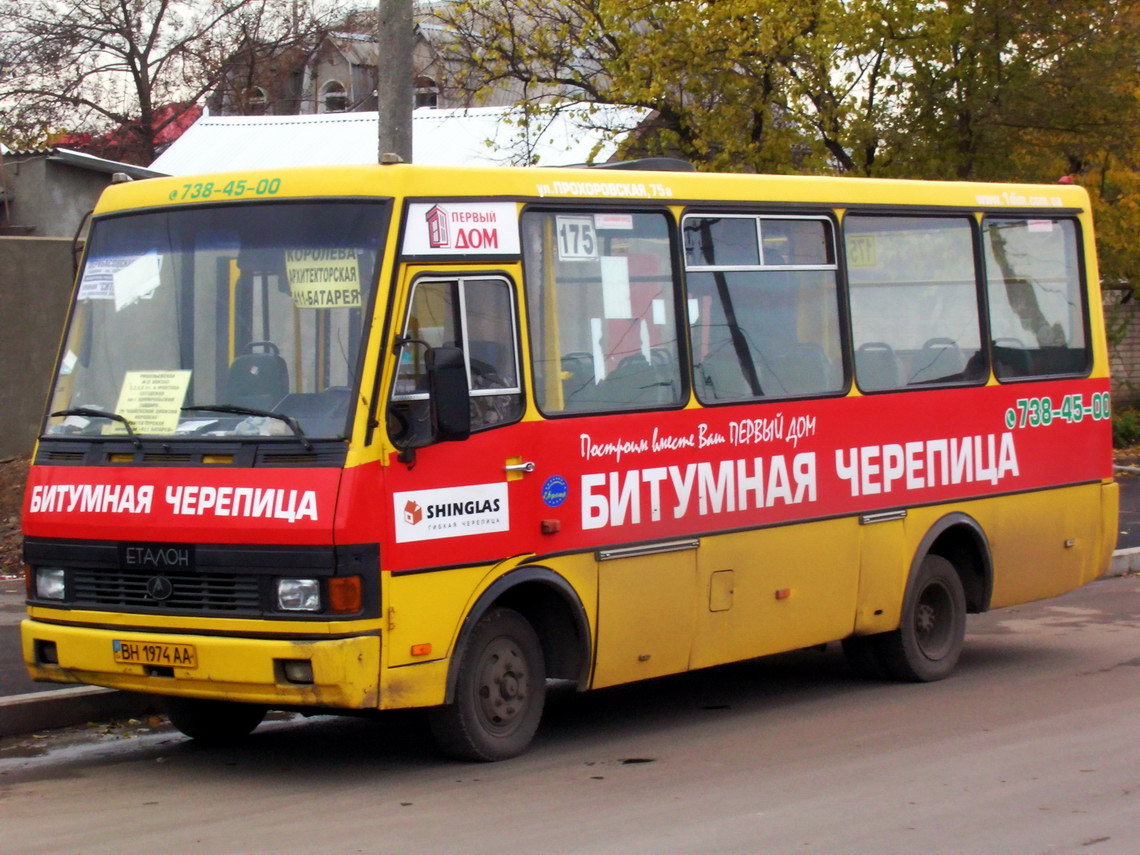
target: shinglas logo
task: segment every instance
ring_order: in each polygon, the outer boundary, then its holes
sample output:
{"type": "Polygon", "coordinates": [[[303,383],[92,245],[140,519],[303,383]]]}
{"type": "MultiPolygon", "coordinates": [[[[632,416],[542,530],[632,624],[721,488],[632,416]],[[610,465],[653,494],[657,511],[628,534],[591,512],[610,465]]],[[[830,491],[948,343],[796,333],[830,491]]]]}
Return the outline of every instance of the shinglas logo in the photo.
{"type": "Polygon", "coordinates": [[[395,493],[393,507],[397,542],[403,542],[460,537],[509,530],[509,509],[506,483],[493,483],[467,486],[395,493]]]}
{"type": "Polygon", "coordinates": [[[404,508],[404,521],[410,525],[415,525],[422,521],[423,517],[423,510],[420,505],[413,501],[408,501],[404,508]]]}

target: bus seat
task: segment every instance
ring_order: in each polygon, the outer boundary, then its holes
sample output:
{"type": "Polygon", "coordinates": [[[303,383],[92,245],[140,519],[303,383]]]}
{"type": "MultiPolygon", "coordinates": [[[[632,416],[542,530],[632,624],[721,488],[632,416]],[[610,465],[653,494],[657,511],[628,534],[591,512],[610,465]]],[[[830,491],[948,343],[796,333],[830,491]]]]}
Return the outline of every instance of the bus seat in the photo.
{"type": "Polygon", "coordinates": [[[613,371],[597,386],[595,403],[602,408],[618,408],[628,405],[650,405],[662,402],[664,389],[658,372],[639,352],[623,359],[613,371]]]}
{"type": "Polygon", "coordinates": [[[1030,355],[1022,341],[1016,338],[1007,337],[994,339],[992,343],[992,349],[994,361],[994,372],[996,376],[1004,378],[1026,376],[1031,373],[1031,360],[1030,355]]]}
{"type": "Polygon", "coordinates": [[[226,402],[233,405],[269,411],[288,393],[289,383],[288,366],[273,342],[263,341],[250,343],[242,354],[236,356],[229,368],[226,387],[226,402]],[[254,348],[265,348],[257,353],[254,348]]]}
{"type": "Polygon", "coordinates": [[[752,393],[736,353],[729,344],[725,344],[722,348],[709,352],[702,361],[694,365],[694,381],[697,388],[698,398],[705,401],[746,399],[752,397],[752,393]]]}
{"type": "MultiPolygon", "coordinates": [[[[754,397],[738,355],[731,339],[726,339],[711,343],[708,351],[701,361],[693,366],[693,381],[697,386],[697,398],[708,401],[742,400],[754,397]]],[[[758,377],[760,388],[764,389],[764,377],[758,377]]],[[[761,367],[757,364],[756,369],[758,374],[761,367]]]]}
{"type": "Polygon", "coordinates": [[[857,349],[855,356],[856,377],[859,387],[866,391],[875,391],[898,388],[901,384],[900,364],[894,350],[884,342],[866,342],[857,349]]]}
{"type": "Polygon", "coordinates": [[[780,362],[779,376],[785,393],[794,395],[805,394],[816,394],[832,390],[835,385],[830,381],[831,365],[821,346],[814,343],[797,343],[790,352],[784,355],[780,362]]]}
{"type": "Polygon", "coordinates": [[[936,337],[926,341],[916,356],[914,370],[911,374],[908,384],[918,384],[935,382],[941,380],[956,379],[965,370],[965,359],[955,340],[944,337],[936,337]]]}

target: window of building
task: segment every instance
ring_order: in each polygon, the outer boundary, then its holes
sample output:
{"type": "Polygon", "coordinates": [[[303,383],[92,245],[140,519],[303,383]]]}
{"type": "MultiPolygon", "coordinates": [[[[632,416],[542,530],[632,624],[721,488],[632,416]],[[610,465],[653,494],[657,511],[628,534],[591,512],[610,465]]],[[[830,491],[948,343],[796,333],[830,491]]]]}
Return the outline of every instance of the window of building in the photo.
{"type": "Polygon", "coordinates": [[[438,106],[439,94],[439,88],[435,80],[422,76],[415,79],[414,104],[416,108],[424,107],[435,108],[438,106]]]}
{"type": "Polygon", "coordinates": [[[348,107],[348,98],[346,88],[339,82],[334,80],[326,83],[322,88],[320,106],[321,112],[329,113],[346,111],[348,107]]]}
{"type": "Polygon", "coordinates": [[[687,216],[682,224],[688,285],[690,334],[696,394],[703,403],[835,393],[844,389],[838,286],[832,222],[819,217],[779,217],[729,214],[687,216]]]}
{"type": "Polygon", "coordinates": [[[856,382],[862,391],[880,391],[908,387],[984,382],[988,373],[981,344],[981,327],[972,222],[969,218],[849,215],[844,221],[856,382]]]}
{"type": "Polygon", "coordinates": [[[264,115],[267,111],[269,98],[266,90],[259,86],[253,86],[246,90],[245,98],[246,110],[248,115],[264,115]]]}

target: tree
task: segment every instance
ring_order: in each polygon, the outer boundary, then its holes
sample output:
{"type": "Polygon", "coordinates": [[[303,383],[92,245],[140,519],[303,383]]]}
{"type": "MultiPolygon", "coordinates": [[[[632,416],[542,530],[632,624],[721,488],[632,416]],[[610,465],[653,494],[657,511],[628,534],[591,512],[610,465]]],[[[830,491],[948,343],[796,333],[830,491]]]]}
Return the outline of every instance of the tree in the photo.
{"type": "Polygon", "coordinates": [[[155,139],[222,81],[229,57],[239,45],[256,44],[266,49],[265,56],[293,44],[311,43],[313,32],[338,11],[325,2],[319,14],[310,0],[9,0],[0,10],[0,119],[7,132],[27,138],[60,127],[82,132],[118,131],[125,142],[123,157],[148,164],[155,156],[155,139]]]}
{"type": "Polygon", "coordinates": [[[440,8],[437,14],[454,35],[450,60],[467,65],[466,86],[474,92],[513,81],[523,85],[527,99],[554,106],[575,102],[630,105],[656,111],[651,128],[637,136],[640,154],[675,153],[710,169],[785,171],[811,164],[818,167],[826,152],[805,130],[793,96],[791,68],[808,50],[826,54],[832,33],[823,23],[843,5],[841,0],[719,0],[712,2],[637,0],[468,0],[440,8]]]}

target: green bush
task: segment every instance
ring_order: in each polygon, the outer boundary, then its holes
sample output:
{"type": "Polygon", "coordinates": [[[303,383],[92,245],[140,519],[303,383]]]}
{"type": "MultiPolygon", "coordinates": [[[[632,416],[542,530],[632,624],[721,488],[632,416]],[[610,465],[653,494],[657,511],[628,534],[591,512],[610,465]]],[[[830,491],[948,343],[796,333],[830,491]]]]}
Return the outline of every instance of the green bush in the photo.
{"type": "Polygon", "coordinates": [[[1140,444],[1140,412],[1133,410],[1125,410],[1118,412],[1114,412],[1112,417],[1113,435],[1113,444],[1115,448],[1125,448],[1140,444]]]}

